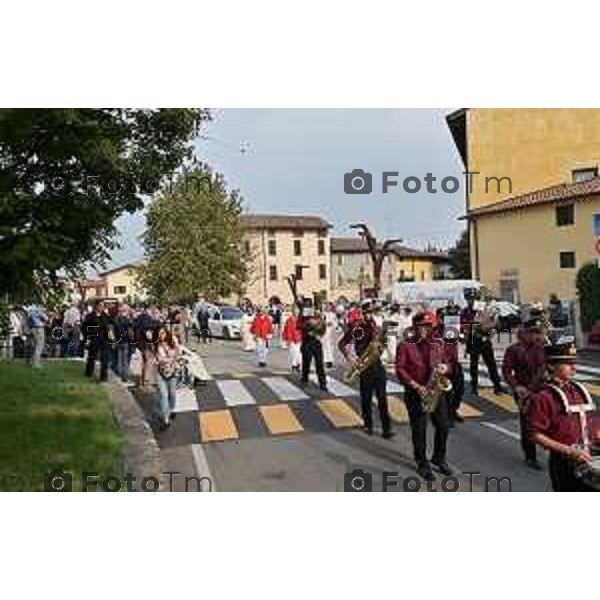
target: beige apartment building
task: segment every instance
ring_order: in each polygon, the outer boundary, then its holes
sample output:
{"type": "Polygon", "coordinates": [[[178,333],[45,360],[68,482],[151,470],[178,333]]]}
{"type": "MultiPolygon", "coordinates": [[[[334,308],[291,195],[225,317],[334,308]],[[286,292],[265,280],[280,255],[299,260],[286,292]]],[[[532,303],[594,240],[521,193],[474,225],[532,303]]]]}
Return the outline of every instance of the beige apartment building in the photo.
{"type": "Polygon", "coordinates": [[[472,269],[474,276],[504,299],[517,302],[546,301],[551,293],[556,293],[562,300],[576,299],[576,273],[580,267],[597,257],[595,221],[600,224],[600,180],[597,175],[600,162],[600,109],[470,109],[456,111],[447,117],[448,126],[467,170],[480,173],[473,181],[473,188],[466,194],[466,218],[469,225],[472,269]],[[494,180],[486,188],[486,177],[506,178],[499,187],[494,180]]]}
{"type": "Polygon", "coordinates": [[[330,224],[322,218],[313,216],[273,215],[262,215],[254,214],[241,216],[241,224],[244,231],[244,252],[249,258],[249,278],[244,295],[256,303],[266,303],[271,297],[276,296],[286,303],[291,303],[293,299],[286,277],[292,274],[296,274],[298,293],[310,297],[317,295],[322,298],[330,298],[330,224]]]}
{"type": "MultiPolygon", "coordinates": [[[[331,298],[336,299],[342,296],[352,300],[361,297],[373,287],[372,270],[372,260],[368,250],[367,242],[362,237],[331,237],[331,298]]],[[[448,255],[440,251],[425,251],[398,245],[393,246],[392,253],[385,257],[382,268],[381,279],[381,296],[390,296],[394,283],[401,281],[426,281],[449,278],[448,255]]]]}
{"type": "Polygon", "coordinates": [[[120,301],[125,301],[138,302],[147,299],[147,291],[138,283],[136,274],[138,267],[144,262],[141,260],[134,262],[125,264],[115,268],[99,273],[99,278],[86,295],[86,299],[91,299],[95,297],[100,297],[116,299],[120,301]],[[102,285],[97,285],[100,281],[102,285]]]}

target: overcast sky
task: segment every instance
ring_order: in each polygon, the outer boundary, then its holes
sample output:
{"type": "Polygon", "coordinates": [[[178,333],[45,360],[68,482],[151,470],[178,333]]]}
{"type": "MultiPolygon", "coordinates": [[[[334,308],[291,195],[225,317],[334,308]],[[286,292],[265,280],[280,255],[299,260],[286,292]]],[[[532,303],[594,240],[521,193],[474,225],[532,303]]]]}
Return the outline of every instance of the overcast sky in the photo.
{"type": "MultiPolygon", "coordinates": [[[[429,242],[446,247],[452,244],[465,225],[456,219],[464,212],[464,184],[462,177],[463,166],[445,122],[449,109],[218,109],[213,111],[214,120],[203,129],[202,138],[196,141],[196,155],[225,176],[228,185],[241,190],[247,212],[322,215],[334,226],[333,233],[337,235],[355,235],[348,228],[349,223],[360,221],[370,223],[378,237],[402,237],[407,245],[421,247],[429,242]],[[357,168],[373,173],[373,192],[369,195],[345,195],[343,174],[357,168]],[[382,194],[382,171],[399,171],[398,186],[382,194]],[[402,189],[403,178],[417,176],[424,182],[419,193],[409,194],[402,189]],[[441,179],[454,175],[460,182],[460,189],[452,194],[441,191],[441,179]],[[427,192],[424,178],[429,171],[436,179],[437,194],[427,192]]],[[[112,266],[141,257],[143,252],[137,238],[144,228],[144,218],[142,213],[119,219],[121,250],[113,254],[112,266]]]]}

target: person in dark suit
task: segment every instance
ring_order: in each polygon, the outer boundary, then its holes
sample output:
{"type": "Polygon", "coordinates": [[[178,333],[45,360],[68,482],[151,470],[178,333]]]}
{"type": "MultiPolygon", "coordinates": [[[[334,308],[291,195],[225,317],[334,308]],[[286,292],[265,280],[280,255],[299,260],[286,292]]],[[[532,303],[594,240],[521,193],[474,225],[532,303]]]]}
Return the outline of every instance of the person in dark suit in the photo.
{"type": "Polygon", "coordinates": [[[108,370],[110,359],[110,345],[109,334],[114,328],[114,324],[106,309],[104,302],[98,301],[94,305],[94,310],[85,317],[82,327],[84,338],[88,346],[88,352],[85,369],[86,376],[91,378],[94,375],[95,363],[99,358],[100,364],[100,381],[107,381],[108,377],[108,370]]]}

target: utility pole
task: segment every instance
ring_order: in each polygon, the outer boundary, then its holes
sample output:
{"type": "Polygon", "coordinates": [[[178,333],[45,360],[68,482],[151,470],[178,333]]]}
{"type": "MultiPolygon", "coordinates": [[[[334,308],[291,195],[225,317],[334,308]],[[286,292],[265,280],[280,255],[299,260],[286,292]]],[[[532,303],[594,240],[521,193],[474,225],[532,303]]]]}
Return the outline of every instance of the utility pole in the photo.
{"type": "Polygon", "coordinates": [[[402,239],[399,238],[386,240],[380,245],[368,226],[363,223],[350,224],[350,229],[358,229],[358,235],[362,237],[366,240],[369,253],[372,261],[373,273],[373,285],[376,297],[378,297],[381,289],[381,274],[384,260],[386,256],[392,253],[392,248],[394,244],[401,243],[402,239]]]}

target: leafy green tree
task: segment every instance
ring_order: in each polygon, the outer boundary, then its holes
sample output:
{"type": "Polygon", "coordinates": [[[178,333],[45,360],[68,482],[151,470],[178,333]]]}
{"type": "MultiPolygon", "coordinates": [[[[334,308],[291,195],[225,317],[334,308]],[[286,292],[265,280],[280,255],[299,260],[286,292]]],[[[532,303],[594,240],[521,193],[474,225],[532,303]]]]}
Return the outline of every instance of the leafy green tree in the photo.
{"type": "Polygon", "coordinates": [[[214,173],[205,165],[198,165],[196,169],[179,177],[172,188],[165,190],[147,209],[147,228],[143,240],[147,261],[140,271],[140,283],[161,303],[166,303],[195,300],[199,294],[209,299],[218,299],[242,292],[247,276],[247,264],[242,247],[242,231],[238,220],[242,212],[243,200],[237,191],[228,191],[223,176],[214,173]]]}
{"type": "Polygon", "coordinates": [[[191,157],[191,143],[203,121],[211,117],[204,109],[0,109],[0,293],[22,296],[31,293],[36,286],[43,289],[57,285],[57,272],[62,271],[76,276],[87,261],[101,267],[116,244],[114,221],[124,213],[132,213],[143,207],[143,198],[156,192],[167,177],[191,157]]]}
{"type": "Polygon", "coordinates": [[[0,299],[0,340],[3,338],[8,337],[10,326],[10,313],[8,304],[4,300],[0,299]]]}
{"type": "Polygon", "coordinates": [[[470,279],[471,277],[470,247],[469,238],[469,234],[468,229],[463,232],[453,248],[449,249],[448,256],[452,275],[458,279],[470,279]]]}
{"type": "Polygon", "coordinates": [[[590,331],[595,322],[600,320],[600,268],[594,263],[589,262],[582,266],[577,273],[576,282],[576,286],[581,308],[581,324],[584,331],[590,331]]]}

